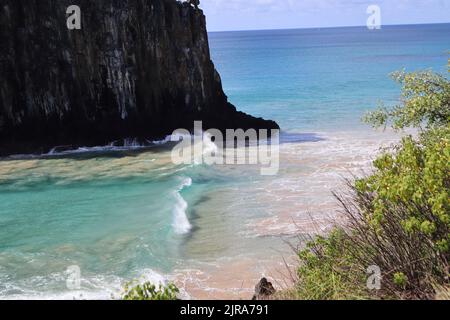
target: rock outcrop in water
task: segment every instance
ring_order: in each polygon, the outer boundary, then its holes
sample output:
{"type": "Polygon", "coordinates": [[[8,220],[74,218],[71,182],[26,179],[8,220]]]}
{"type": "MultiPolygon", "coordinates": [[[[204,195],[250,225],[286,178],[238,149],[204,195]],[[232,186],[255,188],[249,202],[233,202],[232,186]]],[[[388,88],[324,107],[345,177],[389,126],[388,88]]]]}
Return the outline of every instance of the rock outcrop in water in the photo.
{"type": "Polygon", "coordinates": [[[0,155],[22,152],[45,152],[55,145],[103,145],[115,140],[130,138],[148,139],[162,137],[177,128],[193,128],[193,120],[203,120],[203,128],[279,128],[275,122],[258,119],[237,111],[228,101],[222,89],[221,80],[211,60],[205,18],[202,11],[186,3],[169,0],[0,0],[0,155]],[[68,30],[66,23],[66,9],[73,4],[81,7],[81,30],[68,30]]]}

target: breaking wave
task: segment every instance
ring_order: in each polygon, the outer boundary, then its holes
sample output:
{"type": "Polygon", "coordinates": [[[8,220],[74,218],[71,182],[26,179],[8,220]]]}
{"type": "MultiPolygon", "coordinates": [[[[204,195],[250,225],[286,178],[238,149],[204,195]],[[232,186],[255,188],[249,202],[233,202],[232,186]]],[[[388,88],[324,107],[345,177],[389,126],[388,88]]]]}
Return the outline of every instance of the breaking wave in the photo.
{"type": "Polygon", "coordinates": [[[185,178],[174,193],[175,203],[173,210],[173,225],[174,231],[178,234],[186,234],[192,229],[192,225],[191,225],[187,216],[187,212],[188,204],[181,194],[182,190],[192,185],[192,179],[188,177],[189,178],[185,178]]]}

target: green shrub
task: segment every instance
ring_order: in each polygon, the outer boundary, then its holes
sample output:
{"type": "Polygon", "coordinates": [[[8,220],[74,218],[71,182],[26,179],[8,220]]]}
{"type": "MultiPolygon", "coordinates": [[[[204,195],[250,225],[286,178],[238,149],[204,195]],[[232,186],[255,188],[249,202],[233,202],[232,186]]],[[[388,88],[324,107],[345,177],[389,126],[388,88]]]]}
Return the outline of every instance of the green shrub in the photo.
{"type": "Polygon", "coordinates": [[[405,288],[408,282],[408,278],[407,277],[404,273],[400,272],[398,272],[394,274],[393,280],[394,284],[401,288],[405,288]]]}
{"type": "Polygon", "coordinates": [[[123,300],[178,300],[177,296],[179,293],[179,289],[173,284],[169,284],[165,286],[160,285],[157,287],[153,284],[149,282],[146,282],[142,284],[131,283],[127,284],[124,289],[125,292],[123,296],[123,300]]]}
{"type": "Polygon", "coordinates": [[[450,222],[449,200],[450,194],[450,152],[449,135],[438,138],[416,141],[410,137],[404,139],[395,152],[383,154],[374,162],[375,170],[371,176],[356,181],[350,188],[350,194],[338,197],[345,209],[349,224],[348,233],[354,259],[364,265],[378,265],[383,271],[383,287],[386,293],[401,298],[427,298],[434,295],[433,283],[444,284],[448,282],[448,262],[449,258],[450,222]]]}
{"type": "Polygon", "coordinates": [[[435,126],[447,126],[450,118],[450,110],[449,106],[450,96],[450,82],[444,76],[428,71],[408,73],[401,71],[392,74],[392,78],[402,86],[402,104],[390,108],[382,107],[375,111],[368,113],[364,119],[368,123],[376,127],[391,125],[395,129],[403,129],[407,127],[425,128],[429,129],[435,126]]]}
{"type": "Polygon", "coordinates": [[[342,229],[336,229],[326,238],[320,237],[307,243],[307,248],[299,253],[299,257],[302,263],[298,270],[298,284],[296,288],[295,298],[305,300],[330,300],[363,299],[368,298],[368,294],[365,289],[365,274],[354,261],[347,251],[346,235],[342,229]]]}
{"type": "Polygon", "coordinates": [[[375,126],[392,125],[396,130],[413,126],[419,130],[418,139],[407,135],[393,150],[383,152],[374,162],[374,171],[371,175],[348,183],[348,193],[335,195],[342,206],[347,222],[345,229],[336,229],[328,239],[319,238],[309,243],[307,249],[300,254],[298,293],[299,298],[332,299],[365,297],[390,298],[434,298],[438,293],[447,292],[449,287],[450,231],[450,82],[445,77],[428,72],[409,73],[399,72],[393,77],[403,85],[402,104],[391,108],[382,108],[369,114],[365,119],[375,126]],[[374,264],[382,270],[381,291],[368,291],[365,287],[365,269],[374,264]]]}

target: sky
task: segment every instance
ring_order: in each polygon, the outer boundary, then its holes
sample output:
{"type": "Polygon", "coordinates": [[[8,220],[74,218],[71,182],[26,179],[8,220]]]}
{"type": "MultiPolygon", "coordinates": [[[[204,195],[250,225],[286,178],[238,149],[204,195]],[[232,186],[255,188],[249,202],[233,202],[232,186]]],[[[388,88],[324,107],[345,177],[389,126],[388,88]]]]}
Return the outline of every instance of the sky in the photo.
{"type": "Polygon", "coordinates": [[[204,11],[207,18],[208,31],[250,30],[321,27],[356,26],[366,25],[368,17],[367,8],[371,5],[379,5],[382,25],[435,23],[450,22],[450,0],[200,0],[200,6],[204,11]]]}

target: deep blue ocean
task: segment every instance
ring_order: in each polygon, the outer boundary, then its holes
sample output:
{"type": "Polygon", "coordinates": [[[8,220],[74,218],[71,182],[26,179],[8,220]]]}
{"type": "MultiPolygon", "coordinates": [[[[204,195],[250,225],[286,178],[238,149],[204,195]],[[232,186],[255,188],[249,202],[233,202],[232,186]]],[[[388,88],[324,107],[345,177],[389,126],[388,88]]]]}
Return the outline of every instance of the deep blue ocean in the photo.
{"type": "Polygon", "coordinates": [[[213,60],[222,78],[225,91],[231,102],[237,105],[239,109],[260,116],[276,120],[285,131],[333,131],[361,125],[360,119],[364,112],[373,108],[381,101],[389,104],[398,101],[399,89],[389,77],[390,73],[399,70],[413,71],[427,69],[446,74],[450,47],[450,24],[385,26],[380,30],[370,30],[364,27],[228,32],[210,34],[210,43],[213,60]]]}
{"type": "Polygon", "coordinates": [[[403,69],[410,71],[429,69],[446,74],[450,47],[450,24],[387,27],[374,31],[362,28],[315,29],[210,33],[209,38],[212,58],[222,78],[224,89],[230,100],[239,110],[279,122],[283,133],[305,138],[303,142],[293,143],[282,147],[280,173],[275,177],[261,177],[258,170],[246,167],[212,167],[204,165],[173,165],[167,150],[105,152],[103,148],[81,151],[71,155],[21,159],[4,159],[0,161],[0,298],[110,298],[112,294],[120,294],[120,289],[126,281],[143,278],[152,280],[171,279],[194,297],[205,297],[205,293],[217,293],[218,298],[247,287],[251,291],[257,278],[266,272],[260,258],[277,259],[276,253],[285,245],[279,236],[292,234],[292,217],[300,219],[308,212],[330,212],[334,205],[330,195],[342,172],[358,167],[369,159],[368,150],[376,149],[381,136],[364,137],[371,129],[359,122],[363,113],[377,106],[380,101],[390,104],[398,102],[400,89],[389,77],[390,72],[403,69]],[[78,266],[81,273],[81,287],[76,290],[66,287],[72,266],[78,266]]]}

